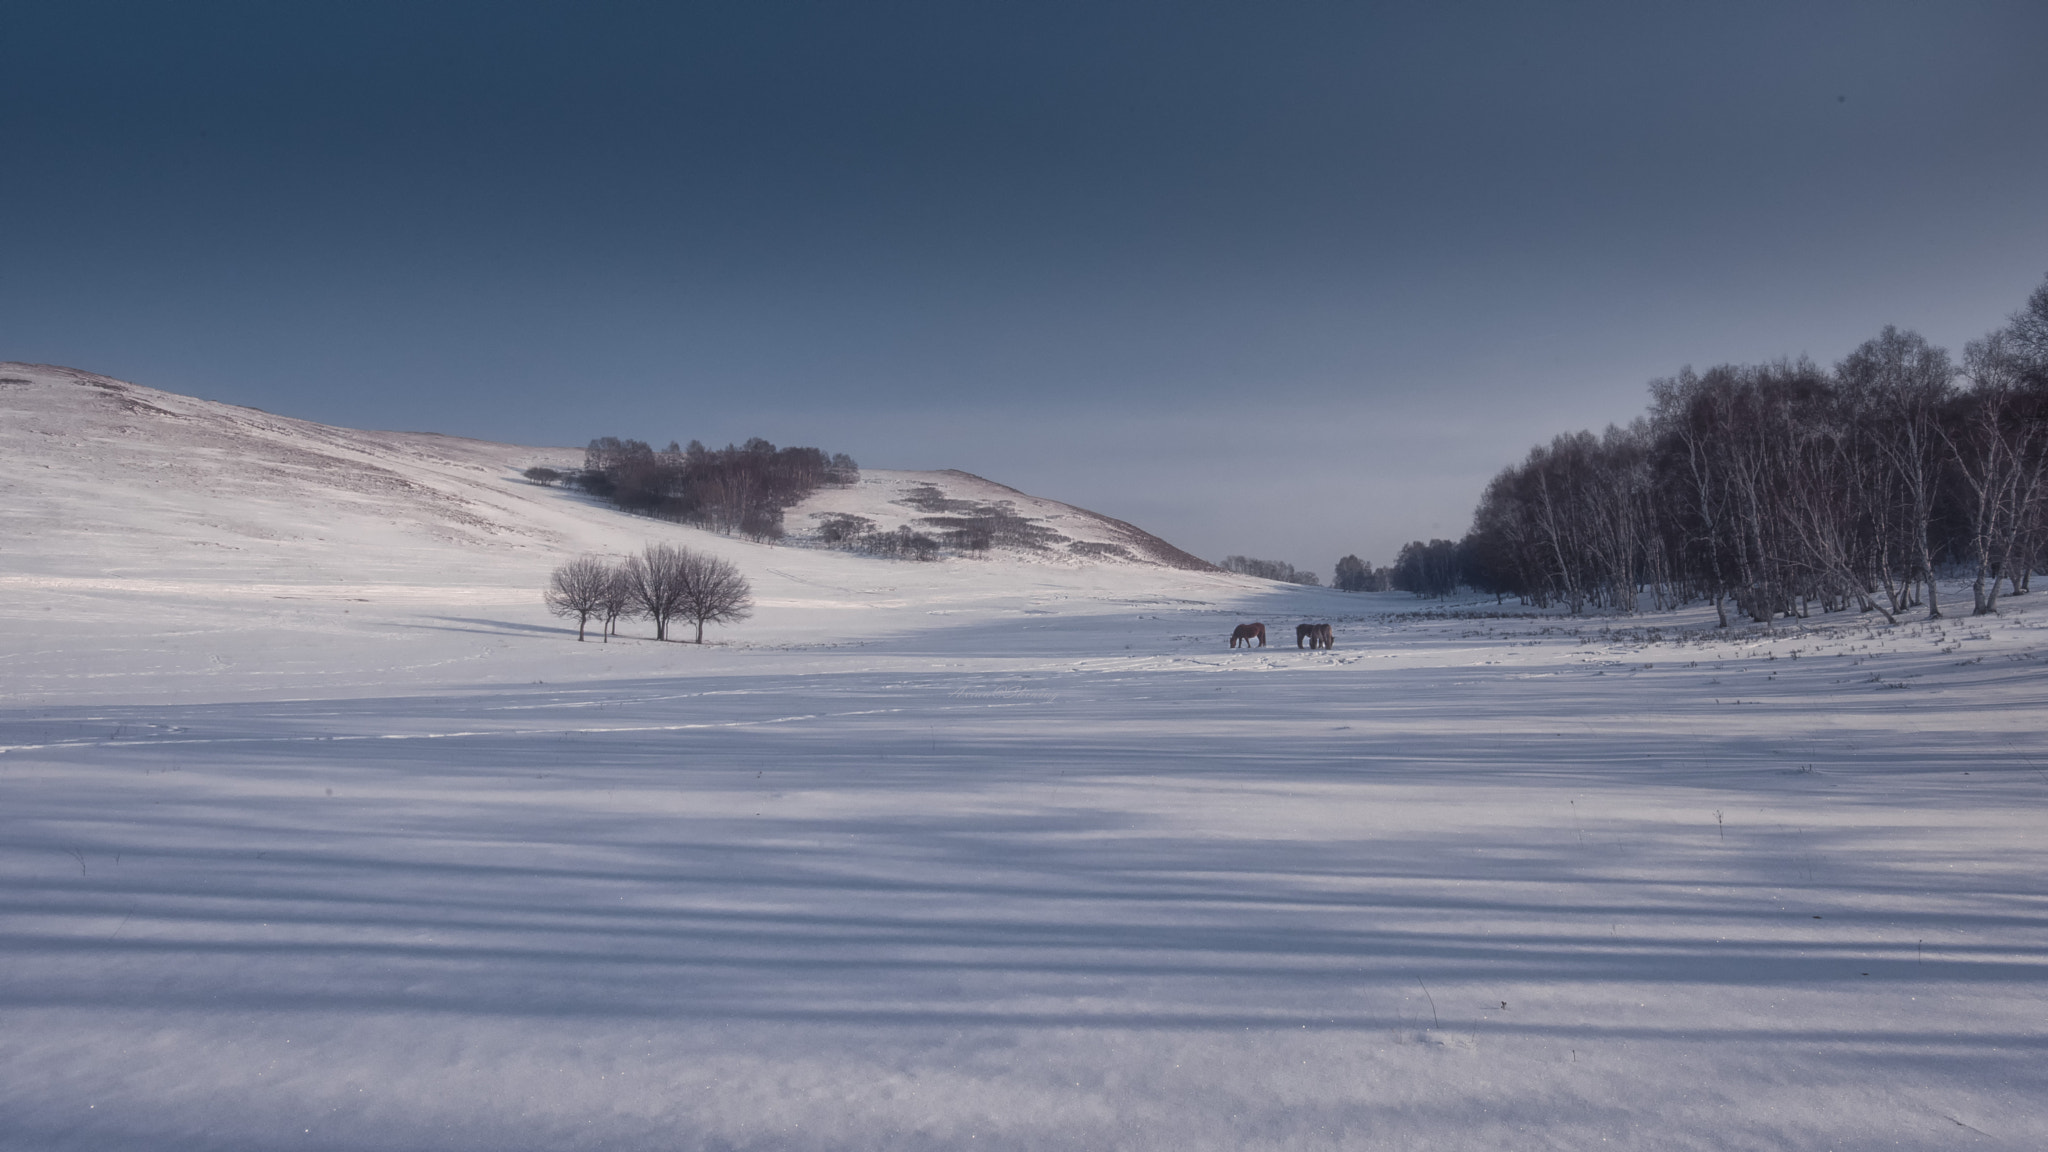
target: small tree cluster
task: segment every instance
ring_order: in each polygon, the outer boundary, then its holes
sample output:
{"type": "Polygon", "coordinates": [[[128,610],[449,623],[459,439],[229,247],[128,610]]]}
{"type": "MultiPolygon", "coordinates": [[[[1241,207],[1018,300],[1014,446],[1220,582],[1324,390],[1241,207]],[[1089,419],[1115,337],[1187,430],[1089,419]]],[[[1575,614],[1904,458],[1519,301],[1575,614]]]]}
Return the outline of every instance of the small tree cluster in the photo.
{"type": "Polygon", "coordinates": [[[906,525],[893,530],[878,530],[871,519],[857,515],[836,513],[819,516],[818,539],[830,547],[876,556],[927,561],[937,559],[941,549],[939,541],[906,525]]]}
{"type": "Polygon", "coordinates": [[[647,544],[641,553],[615,565],[596,557],[580,557],[555,569],[543,596],[548,608],[557,616],[577,618],[580,642],[591,619],[601,620],[605,637],[615,634],[617,621],[627,615],[651,620],[658,640],[667,640],[671,623],[680,620],[695,624],[695,643],[702,643],[705,624],[738,622],[751,615],[751,587],[733,564],[717,556],[665,544],[647,544]]]}
{"type": "Polygon", "coordinates": [[[629,511],[759,539],[778,539],[783,535],[782,512],[822,486],[857,483],[859,468],[851,457],[807,447],[779,447],[758,437],[742,445],[713,450],[694,440],[686,448],[673,442],[659,452],[642,441],[606,436],[589,442],[584,469],[573,478],[585,490],[629,511]]]}
{"type": "Polygon", "coordinates": [[[1276,581],[1311,586],[1320,586],[1320,580],[1316,573],[1294,568],[1289,562],[1257,559],[1241,555],[1230,555],[1223,560],[1220,567],[1231,572],[1276,581]]]}

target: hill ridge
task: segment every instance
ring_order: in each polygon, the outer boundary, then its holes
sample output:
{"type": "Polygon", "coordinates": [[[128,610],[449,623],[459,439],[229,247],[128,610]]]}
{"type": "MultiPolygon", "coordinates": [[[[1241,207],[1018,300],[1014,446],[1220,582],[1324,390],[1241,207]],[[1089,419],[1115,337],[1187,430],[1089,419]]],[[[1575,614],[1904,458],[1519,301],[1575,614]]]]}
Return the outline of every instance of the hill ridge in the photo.
{"type": "MultiPolygon", "coordinates": [[[[10,417],[0,436],[17,499],[0,517],[9,537],[61,552],[94,533],[232,544],[321,535],[321,523],[369,518],[452,544],[573,549],[575,536],[535,514],[549,504],[586,518],[599,509],[573,492],[530,485],[516,474],[530,465],[576,466],[581,449],[509,444],[442,432],[355,429],[167,391],[67,366],[0,361],[0,409],[10,417]],[[303,507],[295,518],[285,506],[295,499],[303,507]],[[269,510],[254,523],[246,512],[269,510]]],[[[837,514],[865,516],[886,528],[917,523],[916,508],[898,506],[904,494],[930,486],[956,502],[1008,503],[1067,549],[1010,549],[1012,560],[1063,565],[1134,563],[1202,573],[1214,566],[1127,522],[1037,496],[958,468],[927,472],[871,469],[854,491],[824,489],[788,511],[792,545],[816,543],[816,518],[837,514]]],[[[599,515],[629,516],[606,508],[599,515]]]]}

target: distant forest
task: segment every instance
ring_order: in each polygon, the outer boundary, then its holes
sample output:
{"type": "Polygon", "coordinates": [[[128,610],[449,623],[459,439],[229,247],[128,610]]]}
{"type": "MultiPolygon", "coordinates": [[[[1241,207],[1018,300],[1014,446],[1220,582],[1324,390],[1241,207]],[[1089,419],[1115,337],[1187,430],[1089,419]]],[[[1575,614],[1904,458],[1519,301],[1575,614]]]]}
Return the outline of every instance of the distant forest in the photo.
{"type": "Polygon", "coordinates": [[[1289,562],[1257,559],[1241,555],[1229,555],[1218,565],[1230,572],[1283,582],[1312,586],[1320,586],[1320,578],[1313,572],[1297,569],[1289,562]]]}
{"type": "MultiPolygon", "coordinates": [[[[1400,590],[1421,591],[1423,576],[1418,573],[1411,575],[1398,565],[1394,568],[1377,568],[1355,555],[1348,555],[1337,561],[1331,587],[1344,591],[1359,592],[1400,590]]],[[[1321,586],[1320,577],[1313,572],[1296,568],[1286,561],[1266,560],[1239,555],[1226,556],[1218,566],[1230,572],[1272,580],[1309,586],[1321,586]]],[[[1404,549],[1403,560],[1409,557],[1404,549]]]]}
{"type": "Polygon", "coordinates": [[[673,442],[660,451],[638,440],[603,437],[589,442],[583,470],[568,472],[545,468],[529,468],[524,475],[541,483],[564,483],[576,486],[627,511],[761,540],[778,540],[784,535],[783,512],[822,486],[856,484],[860,469],[851,457],[808,447],[778,447],[763,438],[752,438],[742,445],[712,451],[694,439],[686,448],[673,442]]]}
{"type": "Polygon", "coordinates": [[[1829,369],[1803,358],[1758,365],[1723,365],[1652,382],[1650,411],[1626,426],[1559,435],[1493,478],[1463,539],[1409,543],[1393,567],[1394,586],[1424,595],[1445,596],[1461,586],[1542,606],[1633,612],[1645,596],[1657,608],[1711,601],[1724,627],[1733,613],[1759,623],[1818,610],[1872,612],[1892,621],[1916,607],[1941,616],[1935,581],[1939,575],[1972,575],[1971,612],[1994,612],[2001,592],[2023,594],[2048,555],[2048,281],[2002,327],[1966,345],[1960,364],[1918,334],[1888,326],[1829,369]]]}

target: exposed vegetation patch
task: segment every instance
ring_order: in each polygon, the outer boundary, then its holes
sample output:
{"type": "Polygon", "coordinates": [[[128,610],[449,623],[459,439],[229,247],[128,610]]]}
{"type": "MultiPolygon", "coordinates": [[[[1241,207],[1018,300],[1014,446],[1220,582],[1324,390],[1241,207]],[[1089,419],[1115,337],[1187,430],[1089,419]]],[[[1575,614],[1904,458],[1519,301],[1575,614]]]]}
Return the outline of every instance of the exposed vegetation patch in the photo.
{"type": "Polygon", "coordinates": [[[1006,500],[988,503],[952,498],[928,483],[913,489],[895,502],[933,515],[922,517],[918,523],[930,530],[944,549],[962,553],[981,553],[999,546],[1040,552],[1070,542],[1069,538],[1016,511],[1014,503],[1006,500]]]}

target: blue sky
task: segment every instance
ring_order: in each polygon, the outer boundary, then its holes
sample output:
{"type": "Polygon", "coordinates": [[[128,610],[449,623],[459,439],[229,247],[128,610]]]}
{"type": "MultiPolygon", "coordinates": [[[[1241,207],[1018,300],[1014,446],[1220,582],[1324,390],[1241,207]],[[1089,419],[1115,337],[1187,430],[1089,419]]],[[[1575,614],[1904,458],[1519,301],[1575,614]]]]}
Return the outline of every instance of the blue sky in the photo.
{"type": "Polygon", "coordinates": [[[1461,533],[1485,479],[1541,437],[1637,415],[1648,379],[1694,365],[1804,354],[1829,362],[1891,322],[1953,347],[1996,324],[2048,273],[2048,6],[2031,4],[1486,5],[1248,4],[0,4],[0,358],[52,362],[327,422],[574,445],[597,435],[814,444],[879,467],[956,467],[1137,522],[1204,556],[1245,551],[1327,571],[1347,551],[1384,563],[1404,539],[1461,533]]]}

